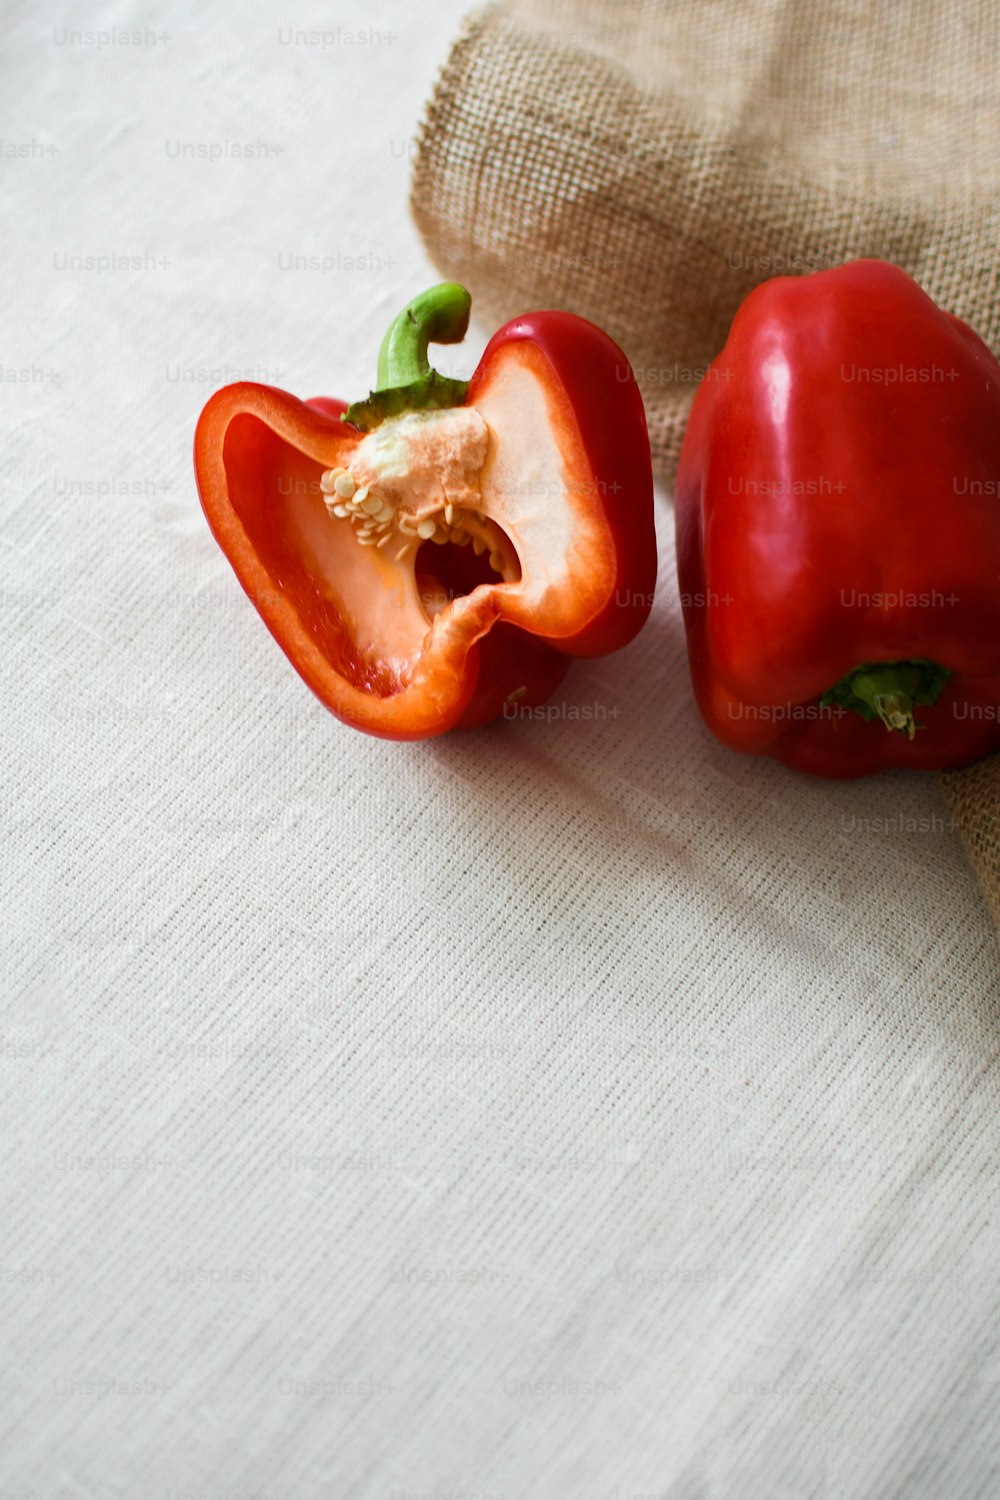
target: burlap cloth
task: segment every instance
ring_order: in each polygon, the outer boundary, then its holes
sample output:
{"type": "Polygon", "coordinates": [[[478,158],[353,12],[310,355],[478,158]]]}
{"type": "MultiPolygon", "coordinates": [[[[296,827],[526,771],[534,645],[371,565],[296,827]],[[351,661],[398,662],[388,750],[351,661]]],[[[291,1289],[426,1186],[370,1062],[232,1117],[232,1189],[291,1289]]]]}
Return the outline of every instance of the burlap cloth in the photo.
{"type": "MultiPolygon", "coordinates": [[[[996,351],[1000,346],[999,12],[991,0],[957,0],[948,6],[863,0],[504,0],[474,12],[456,42],[426,112],[414,167],[412,208],[431,255],[444,274],[470,286],[479,316],[493,324],[538,305],[569,308],[605,326],[630,356],[644,394],[657,473],[670,482],[694,386],[723,344],[735,309],[755,284],[775,274],[805,273],[860,256],[880,256],[905,268],[943,305],[970,322],[996,351]]],[[[943,779],[944,792],[1000,924],[1000,756],[943,779]]]]}

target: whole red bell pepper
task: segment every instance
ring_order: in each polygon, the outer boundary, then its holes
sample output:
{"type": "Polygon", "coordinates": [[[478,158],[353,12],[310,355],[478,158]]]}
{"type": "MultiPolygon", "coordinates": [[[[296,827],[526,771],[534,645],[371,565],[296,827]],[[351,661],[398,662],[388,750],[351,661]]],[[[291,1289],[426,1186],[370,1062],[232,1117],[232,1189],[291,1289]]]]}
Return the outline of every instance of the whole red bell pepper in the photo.
{"type": "Polygon", "coordinates": [[[692,676],[700,710],[711,731],[727,745],[827,777],[852,777],[892,766],[930,769],[961,766],[1000,746],[1000,366],[980,338],[958,319],[939,309],[912,279],[893,265],[867,259],[801,278],[777,278],[754,289],[736,314],[726,345],[698,389],[682,447],[676,486],[677,557],[692,676]]]}
{"type": "Polygon", "coordinates": [[[195,441],[195,465],[201,501],[211,529],[261,616],[297,671],[325,705],[346,723],[384,738],[415,739],[488,722],[510,705],[535,706],[552,694],[574,656],[596,656],[621,648],[637,634],[649,612],[656,572],[650,452],[641,397],[624,355],[606,334],[577,316],[554,311],[525,314],[495,333],[468,385],[429,369],[427,344],[458,342],[467,330],[470,299],[464,288],[446,283],[415,299],[392,324],[380,351],[376,391],[351,407],[325,397],[305,402],[271,387],[241,382],[215,393],[200,416],[195,441]]]}

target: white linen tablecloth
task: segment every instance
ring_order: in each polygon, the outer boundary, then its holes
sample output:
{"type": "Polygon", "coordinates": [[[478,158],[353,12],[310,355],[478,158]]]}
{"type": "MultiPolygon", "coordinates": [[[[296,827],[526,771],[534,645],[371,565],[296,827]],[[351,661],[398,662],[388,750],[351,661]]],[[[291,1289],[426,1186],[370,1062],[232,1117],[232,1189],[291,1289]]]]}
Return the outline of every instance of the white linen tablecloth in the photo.
{"type": "MultiPolygon", "coordinates": [[[[669,496],[657,497],[662,575],[651,624],[621,656],[575,666],[548,722],[514,723],[416,746],[384,743],[344,729],[312,698],[266,632],[209,533],[198,504],[189,453],[197,413],[216,386],[249,377],[302,394],[364,395],[388,319],[435,279],[406,208],[414,130],[466,3],[74,5],[10,6],[3,21],[4,401],[4,936],[0,1041],[4,1169],[0,1183],[0,1500],[881,1500],[966,1500],[1000,1494],[998,1303],[998,945],[934,777],[895,775],[828,784],[725,751],[703,729],[691,700],[673,568],[669,496]]],[[[456,362],[471,371],[491,329],[477,327],[456,362]]]]}

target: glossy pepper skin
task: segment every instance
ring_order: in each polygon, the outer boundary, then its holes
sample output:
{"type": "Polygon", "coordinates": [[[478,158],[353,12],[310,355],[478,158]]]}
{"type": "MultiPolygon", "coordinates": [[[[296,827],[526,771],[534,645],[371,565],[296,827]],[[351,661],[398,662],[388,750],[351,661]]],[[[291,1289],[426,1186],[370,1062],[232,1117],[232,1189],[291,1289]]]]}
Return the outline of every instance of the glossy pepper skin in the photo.
{"type": "Polygon", "coordinates": [[[349,407],[328,397],[305,401],[270,387],[242,382],[215,393],[201,415],[195,439],[195,466],[202,505],[213,533],[273,636],[312,691],[342,721],[373,735],[406,741],[475,726],[547,699],[574,658],[616,651],[636,635],[649,613],[656,572],[650,453],[641,397],[624,354],[599,328],[566,312],[540,311],[517,318],[495,333],[467,387],[427,369],[426,342],[458,342],[468,325],[468,293],[447,283],[416,299],[389,330],[379,361],[379,383],[369,400],[349,407]],[[378,463],[377,479],[354,495],[382,496],[384,509],[369,520],[333,490],[338,471],[365,476],[378,463]],[[436,431],[440,464],[420,444],[436,431]],[[481,447],[470,459],[469,431],[481,447]]]}
{"type": "Polygon", "coordinates": [[[907,274],[884,262],[866,259],[801,278],[777,278],[755,289],[737,312],[725,347],[698,389],[683,443],[676,485],[677,559],[692,678],[700,711],[713,734],[736,750],[773,756],[800,770],[827,777],[855,777],[889,767],[937,769],[964,765],[1000,747],[1000,367],[982,340],[958,319],[939,309],[907,274]]]}

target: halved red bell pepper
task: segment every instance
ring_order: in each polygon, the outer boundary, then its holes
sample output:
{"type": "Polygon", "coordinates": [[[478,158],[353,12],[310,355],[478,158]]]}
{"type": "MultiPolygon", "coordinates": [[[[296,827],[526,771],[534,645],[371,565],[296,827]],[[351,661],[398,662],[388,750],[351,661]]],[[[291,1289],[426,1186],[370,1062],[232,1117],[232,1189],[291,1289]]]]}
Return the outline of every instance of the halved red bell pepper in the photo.
{"type": "Polygon", "coordinates": [[[725,347],[698,389],[683,444],[676,484],[677,556],[692,675],[700,711],[713,734],[737,750],[774,756],[804,771],[845,778],[892,766],[930,769],[961,766],[1000,746],[1000,366],[982,340],[958,319],[939,309],[912,279],[895,266],[868,259],[801,278],[776,278],[755,289],[737,312],[725,347]]]}
{"type": "Polygon", "coordinates": [[[241,382],[215,393],[200,416],[195,441],[195,466],[203,509],[240,582],[292,664],[325,705],[344,722],[378,736],[410,740],[487,722],[511,704],[538,705],[552,693],[573,658],[616,651],[635,636],[649,613],[656,572],[650,453],[642,401],[625,356],[609,337],[587,321],[564,312],[534,312],[508,323],[493,336],[468,386],[428,368],[427,343],[457,343],[467,331],[470,299],[464,288],[446,283],[415,299],[392,324],[380,351],[377,390],[353,407],[325,398],[303,401],[271,387],[241,382]]]}

